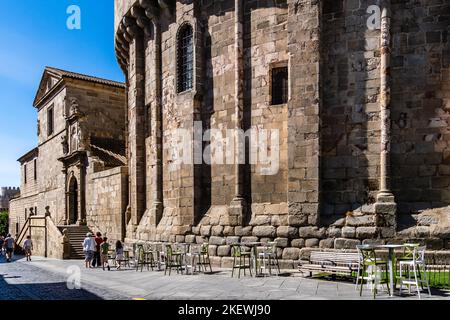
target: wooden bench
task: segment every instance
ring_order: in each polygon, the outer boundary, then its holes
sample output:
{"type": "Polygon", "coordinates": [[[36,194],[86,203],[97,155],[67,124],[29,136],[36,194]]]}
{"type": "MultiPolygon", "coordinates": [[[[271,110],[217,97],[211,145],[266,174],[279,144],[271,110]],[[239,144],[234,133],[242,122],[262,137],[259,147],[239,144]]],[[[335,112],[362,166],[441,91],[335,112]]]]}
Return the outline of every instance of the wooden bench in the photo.
{"type": "Polygon", "coordinates": [[[353,272],[357,272],[359,263],[359,257],[357,252],[319,251],[312,251],[310,255],[310,259],[306,261],[300,259],[298,267],[300,271],[308,271],[311,277],[313,272],[325,273],[329,273],[334,275],[339,274],[343,274],[352,276],[353,272]]]}

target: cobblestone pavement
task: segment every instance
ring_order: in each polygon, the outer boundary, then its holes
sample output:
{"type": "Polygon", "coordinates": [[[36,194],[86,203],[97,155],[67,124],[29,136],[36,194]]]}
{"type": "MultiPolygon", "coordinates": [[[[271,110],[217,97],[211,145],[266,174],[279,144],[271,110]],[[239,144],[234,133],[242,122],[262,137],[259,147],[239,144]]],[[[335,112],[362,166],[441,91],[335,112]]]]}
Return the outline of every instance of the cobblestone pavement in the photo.
{"type": "MultiPolygon", "coordinates": [[[[199,300],[208,299],[226,299],[247,300],[278,299],[294,300],[313,299],[319,300],[326,299],[372,299],[370,291],[365,289],[361,298],[352,283],[346,282],[318,280],[302,277],[300,273],[292,270],[289,276],[253,278],[248,276],[243,276],[239,279],[231,277],[230,270],[222,269],[210,274],[180,275],[173,271],[171,276],[164,276],[164,272],[150,271],[137,272],[133,269],[104,271],[100,269],[85,269],[83,261],[77,260],[59,260],[34,257],[32,262],[28,262],[23,259],[19,259],[11,263],[6,263],[0,256],[0,285],[1,299],[42,299],[46,300],[111,299],[145,299],[150,300],[173,299],[199,300]],[[81,289],[70,290],[67,286],[67,281],[77,279],[77,270],[80,276],[81,289]]],[[[434,290],[431,298],[424,293],[422,299],[450,299],[450,292],[434,290]]],[[[417,299],[417,296],[389,298],[387,294],[382,292],[376,299],[417,299]]],[[[69,285],[77,282],[69,281],[69,285]]]]}

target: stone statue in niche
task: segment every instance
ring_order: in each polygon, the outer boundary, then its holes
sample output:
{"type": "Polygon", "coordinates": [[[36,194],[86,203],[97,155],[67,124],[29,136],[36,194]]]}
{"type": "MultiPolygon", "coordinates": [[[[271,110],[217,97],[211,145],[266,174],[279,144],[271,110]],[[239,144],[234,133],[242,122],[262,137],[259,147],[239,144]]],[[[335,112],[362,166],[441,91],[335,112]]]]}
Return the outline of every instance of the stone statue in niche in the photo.
{"type": "Polygon", "coordinates": [[[72,97],[70,99],[69,97],[70,105],[70,112],[69,110],[70,115],[75,115],[80,114],[79,106],[78,101],[76,98],[72,97]]]}
{"type": "Polygon", "coordinates": [[[71,134],[70,142],[71,140],[70,147],[71,152],[73,152],[77,150],[78,148],[78,135],[76,126],[72,126],[71,130],[71,134]]]}
{"type": "Polygon", "coordinates": [[[85,145],[84,144],[84,138],[83,133],[80,127],[78,127],[77,134],[77,145],[79,149],[84,149],[85,145]]]}
{"type": "Polygon", "coordinates": [[[69,152],[69,148],[67,136],[66,134],[65,134],[61,136],[61,142],[63,149],[63,154],[65,155],[69,152]]]}

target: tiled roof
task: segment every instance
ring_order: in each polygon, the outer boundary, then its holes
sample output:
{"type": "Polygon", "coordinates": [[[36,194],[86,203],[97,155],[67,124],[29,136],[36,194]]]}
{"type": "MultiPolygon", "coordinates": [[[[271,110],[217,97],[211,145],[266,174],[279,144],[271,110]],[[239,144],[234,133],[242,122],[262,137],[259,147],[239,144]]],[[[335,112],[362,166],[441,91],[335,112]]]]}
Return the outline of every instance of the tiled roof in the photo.
{"type": "Polygon", "coordinates": [[[45,70],[56,74],[62,77],[64,77],[88,81],[109,85],[125,88],[125,84],[121,82],[114,81],[106,79],[90,76],[78,73],[68,71],[52,67],[51,67],[46,66],[45,70]]]}

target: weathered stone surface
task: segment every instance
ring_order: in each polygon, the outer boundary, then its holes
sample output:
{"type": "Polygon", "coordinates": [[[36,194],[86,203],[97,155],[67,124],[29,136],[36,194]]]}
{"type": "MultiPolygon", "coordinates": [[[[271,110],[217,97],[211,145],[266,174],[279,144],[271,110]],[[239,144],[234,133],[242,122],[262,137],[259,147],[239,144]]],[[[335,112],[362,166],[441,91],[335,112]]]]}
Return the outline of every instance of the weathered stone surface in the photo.
{"type": "Polygon", "coordinates": [[[304,226],[308,224],[308,216],[306,215],[289,215],[288,218],[288,222],[289,226],[297,227],[304,226]]]}
{"type": "Polygon", "coordinates": [[[214,236],[223,236],[223,231],[224,227],[223,226],[215,225],[217,226],[212,226],[211,231],[211,235],[214,236]]]}
{"type": "Polygon", "coordinates": [[[273,226],[255,226],[253,229],[253,235],[257,237],[275,237],[276,235],[276,228],[273,226]]]}
{"type": "Polygon", "coordinates": [[[331,238],[337,238],[341,237],[341,228],[333,227],[334,226],[327,228],[327,236],[331,238]]]}
{"type": "Polygon", "coordinates": [[[288,238],[281,238],[279,237],[274,240],[276,244],[277,248],[278,247],[284,248],[288,246],[289,242],[288,238]]]}
{"type": "Polygon", "coordinates": [[[218,246],[217,251],[217,255],[222,257],[223,256],[229,256],[231,251],[231,246],[227,245],[220,245],[222,246],[218,246]]]}
{"type": "Polygon", "coordinates": [[[356,245],[362,244],[360,240],[352,239],[340,238],[336,238],[334,242],[334,248],[337,249],[356,249],[356,245]]]}
{"type": "Polygon", "coordinates": [[[375,245],[381,245],[385,244],[386,241],[382,239],[364,239],[362,242],[362,244],[375,245]]]}
{"type": "Polygon", "coordinates": [[[305,242],[305,246],[308,247],[318,247],[319,245],[319,239],[313,238],[309,238],[311,239],[306,239],[305,242]]]}
{"type": "Polygon", "coordinates": [[[343,237],[348,238],[354,238],[356,234],[356,228],[354,227],[344,227],[341,229],[341,233],[343,237]]]}
{"type": "Polygon", "coordinates": [[[195,238],[197,237],[194,235],[186,235],[185,238],[186,243],[194,243],[196,242],[195,238]]]}
{"type": "Polygon", "coordinates": [[[224,245],[226,242],[225,238],[216,236],[211,236],[209,239],[209,243],[212,245],[224,245]]]}
{"type": "Polygon", "coordinates": [[[196,236],[196,243],[198,244],[202,244],[208,241],[207,240],[205,237],[201,236],[196,236]]]}
{"type": "Polygon", "coordinates": [[[257,226],[270,225],[271,223],[271,216],[269,215],[259,215],[252,217],[252,218],[249,224],[252,226],[257,226]]]}
{"type": "Polygon", "coordinates": [[[200,235],[203,236],[210,236],[211,234],[211,230],[212,226],[208,225],[206,226],[201,226],[200,231],[200,235]]]}
{"type": "Polygon", "coordinates": [[[356,230],[356,238],[361,239],[373,238],[377,236],[378,232],[377,228],[375,227],[357,227],[356,230]]]}
{"type": "Polygon", "coordinates": [[[319,244],[319,248],[324,248],[326,249],[335,247],[334,246],[334,239],[322,239],[324,240],[320,240],[319,244]]]}
{"type": "Polygon", "coordinates": [[[185,236],[181,235],[176,235],[175,238],[175,242],[180,243],[184,243],[185,241],[185,236]]]}
{"type": "Polygon", "coordinates": [[[287,226],[281,226],[277,228],[277,235],[278,237],[282,237],[289,238],[289,239],[296,238],[298,235],[298,228],[287,226]]]}
{"type": "Polygon", "coordinates": [[[283,251],[282,255],[282,259],[285,260],[298,260],[300,255],[300,249],[298,248],[285,248],[283,251]]]}
{"type": "Polygon", "coordinates": [[[420,226],[428,226],[436,224],[439,222],[437,217],[436,216],[428,215],[418,215],[417,220],[417,224],[420,226]]]}
{"type": "Polygon", "coordinates": [[[346,218],[346,226],[352,226],[356,227],[361,226],[373,226],[375,222],[374,215],[370,214],[363,215],[359,215],[353,214],[355,215],[348,215],[346,218]]]}
{"type": "Polygon", "coordinates": [[[226,236],[234,236],[235,232],[234,231],[234,227],[230,226],[225,226],[223,230],[223,235],[226,236]]]}
{"type": "Polygon", "coordinates": [[[426,238],[430,237],[430,227],[426,226],[418,226],[414,228],[414,232],[413,236],[419,238],[426,238]]]}
{"type": "Polygon", "coordinates": [[[250,226],[245,227],[237,226],[235,228],[235,235],[238,236],[242,237],[244,236],[248,236],[252,235],[252,227],[250,226]]]}
{"type": "Polygon", "coordinates": [[[297,248],[301,248],[305,247],[305,240],[303,239],[295,239],[291,240],[291,246],[297,248]]]}
{"type": "Polygon", "coordinates": [[[226,243],[227,245],[236,244],[240,242],[240,237],[236,236],[230,236],[226,237],[226,243]]]}
{"type": "Polygon", "coordinates": [[[450,239],[450,225],[448,226],[437,225],[433,225],[430,227],[430,231],[431,237],[433,237],[443,239],[450,239]]]}
{"type": "Polygon", "coordinates": [[[208,252],[210,256],[216,256],[217,254],[217,247],[219,246],[215,245],[209,245],[208,248],[208,252]]]}
{"type": "Polygon", "coordinates": [[[315,227],[300,227],[299,230],[299,236],[303,238],[324,238],[326,235],[326,229],[324,228],[320,228],[313,226],[315,227]]]}
{"type": "Polygon", "coordinates": [[[247,243],[254,242],[258,242],[258,237],[254,236],[248,236],[246,237],[242,237],[241,239],[241,243],[247,243]]]}

